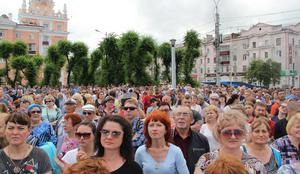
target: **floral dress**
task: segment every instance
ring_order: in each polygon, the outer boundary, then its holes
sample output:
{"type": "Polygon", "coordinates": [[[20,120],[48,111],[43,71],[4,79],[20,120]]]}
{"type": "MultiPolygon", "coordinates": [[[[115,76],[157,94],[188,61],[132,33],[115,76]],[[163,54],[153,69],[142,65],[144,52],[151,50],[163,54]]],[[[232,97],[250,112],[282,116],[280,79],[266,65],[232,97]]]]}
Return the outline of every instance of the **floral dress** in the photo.
{"type": "Polygon", "coordinates": [[[64,141],[61,147],[61,149],[58,155],[58,158],[61,159],[62,159],[62,158],[68,151],[78,148],[79,146],[77,139],[73,138],[70,138],[66,136],[64,139],[64,141]]]}
{"type": "MultiPolygon", "coordinates": [[[[266,174],[267,172],[262,162],[258,161],[256,158],[252,157],[247,154],[243,152],[242,157],[242,162],[243,162],[246,169],[249,173],[250,174],[266,174]]],[[[219,158],[219,150],[215,150],[215,151],[210,152],[202,155],[199,159],[196,166],[199,166],[202,171],[204,171],[207,167],[210,164],[219,158]]]]}

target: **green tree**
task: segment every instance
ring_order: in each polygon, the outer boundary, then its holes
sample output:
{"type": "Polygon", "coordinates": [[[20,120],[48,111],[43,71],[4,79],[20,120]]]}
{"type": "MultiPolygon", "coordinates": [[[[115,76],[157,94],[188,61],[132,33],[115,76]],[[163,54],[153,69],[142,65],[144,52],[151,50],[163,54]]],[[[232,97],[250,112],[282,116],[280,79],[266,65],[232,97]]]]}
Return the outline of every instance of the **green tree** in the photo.
{"type": "Polygon", "coordinates": [[[11,87],[15,87],[15,86],[18,80],[20,84],[21,83],[21,79],[24,77],[20,74],[21,71],[24,75],[24,72],[27,66],[28,62],[28,57],[25,55],[21,55],[23,56],[12,57],[11,61],[10,62],[12,68],[15,69],[15,75],[14,80],[13,80],[11,85],[13,86],[11,87]]]}
{"type": "Polygon", "coordinates": [[[181,78],[182,74],[182,72],[183,66],[182,68],[183,64],[182,66],[183,63],[182,62],[185,56],[185,48],[177,48],[176,51],[176,80],[179,84],[182,80],[181,78]]]}
{"type": "Polygon", "coordinates": [[[74,66],[70,64],[71,58],[70,56],[69,58],[70,53],[72,49],[72,43],[70,41],[66,40],[62,40],[57,43],[58,50],[60,53],[61,54],[66,58],[68,66],[67,71],[67,85],[70,86],[70,80],[71,72],[73,67],[74,66]]]}
{"type": "Polygon", "coordinates": [[[187,32],[184,38],[185,55],[183,58],[183,68],[184,82],[187,83],[193,84],[195,83],[191,76],[191,73],[194,67],[196,58],[200,56],[200,52],[199,49],[201,45],[201,41],[197,32],[193,30],[191,30],[187,32]]]}
{"type": "Polygon", "coordinates": [[[166,42],[164,43],[159,46],[158,55],[162,60],[162,63],[165,68],[163,72],[163,79],[168,81],[169,83],[171,80],[170,74],[171,58],[171,47],[170,43],[166,42]]]}
{"type": "MultiPolygon", "coordinates": [[[[81,79],[83,72],[84,69],[88,70],[87,58],[88,54],[88,47],[82,42],[75,42],[73,45],[71,50],[73,54],[73,56],[70,61],[69,67],[71,70],[73,75],[74,83],[77,84],[83,84],[84,79],[81,79]]],[[[85,76],[87,75],[86,73],[85,76]]]]}
{"type": "Polygon", "coordinates": [[[0,57],[4,59],[5,61],[5,74],[7,82],[10,84],[12,83],[11,79],[9,77],[9,72],[10,68],[9,67],[9,62],[8,64],[10,56],[13,52],[14,47],[13,43],[12,43],[8,41],[1,41],[0,44],[0,57]]]}
{"type": "Polygon", "coordinates": [[[278,83],[280,82],[280,76],[281,68],[281,64],[275,61],[273,61],[270,59],[269,59],[265,62],[270,65],[270,69],[271,75],[270,73],[271,79],[271,81],[274,86],[278,83]]]}
{"type": "Polygon", "coordinates": [[[91,82],[92,86],[94,86],[96,82],[96,77],[95,79],[96,73],[96,72],[100,64],[100,60],[102,60],[103,56],[103,55],[100,49],[98,48],[96,49],[91,53],[90,58],[91,56],[89,63],[89,71],[88,73],[90,77],[90,84],[91,82]]]}
{"type": "Polygon", "coordinates": [[[27,45],[25,42],[21,41],[16,41],[13,45],[13,56],[27,55],[28,54],[28,50],[27,45]]]}

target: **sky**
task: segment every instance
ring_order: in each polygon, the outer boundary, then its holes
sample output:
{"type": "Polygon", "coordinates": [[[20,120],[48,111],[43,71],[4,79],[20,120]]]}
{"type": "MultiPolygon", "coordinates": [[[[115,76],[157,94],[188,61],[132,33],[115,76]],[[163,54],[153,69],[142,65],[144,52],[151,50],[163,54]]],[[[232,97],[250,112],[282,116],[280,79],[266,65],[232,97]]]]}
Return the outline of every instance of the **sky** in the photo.
{"type": "MultiPolygon", "coordinates": [[[[65,3],[67,6],[69,21],[68,25],[70,34],[68,39],[72,41],[83,41],[89,46],[90,51],[96,48],[99,42],[105,37],[105,33],[115,33],[119,35],[128,31],[136,31],[142,36],[152,36],[158,44],[171,41],[169,39],[176,39],[177,43],[181,43],[186,32],[192,29],[198,32],[201,38],[205,37],[208,34],[214,34],[215,8],[214,0],[58,0],[54,0],[55,4],[55,11],[62,10],[65,3]],[[101,31],[96,33],[95,29],[101,31]]],[[[286,25],[300,23],[300,0],[215,0],[219,1],[218,6],[220,16],[221,34],[226,34],[239,31],[242,29],[246,29],[260,22],[277,25],[279,24],[286,25]]],[[[14,22],[18,22],[18,10],[22,4],[22,0],[0,0],[0,15],[5,14],[12,13],[14,22]]]]}

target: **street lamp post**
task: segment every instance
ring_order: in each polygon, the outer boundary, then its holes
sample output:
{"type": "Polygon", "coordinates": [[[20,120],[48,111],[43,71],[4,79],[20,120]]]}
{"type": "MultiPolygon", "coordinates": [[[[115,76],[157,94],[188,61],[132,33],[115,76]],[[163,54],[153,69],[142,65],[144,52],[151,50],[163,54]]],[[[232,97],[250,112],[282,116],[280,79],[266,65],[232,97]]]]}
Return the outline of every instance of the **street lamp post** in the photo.
{"type": "Polygon", "coordinates": [[[176,66],[175,51],[175,44],[176,40],[174,39],[172,39],[170,40],[171,44],[171,64],[172,80],[172,88],[175,89],[176,89],[176,66]]]}

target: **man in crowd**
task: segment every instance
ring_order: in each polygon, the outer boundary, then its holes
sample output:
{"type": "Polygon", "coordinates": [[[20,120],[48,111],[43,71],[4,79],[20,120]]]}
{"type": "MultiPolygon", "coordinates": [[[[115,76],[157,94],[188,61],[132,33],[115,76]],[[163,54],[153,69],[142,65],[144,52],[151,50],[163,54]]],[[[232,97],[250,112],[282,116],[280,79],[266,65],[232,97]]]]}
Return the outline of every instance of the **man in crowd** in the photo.
{"type": "Polygon", "coordinates": [[[190,95],[186,94],[183,99],[182,101],[182,105],[185,106],[186,106],[192,110],[190,111],[192,111],[193,121],[191,124],[191,129],[195,131],[200,131],[201,126],[203,122],[200,113],[196,111],[191,109],[191,107],[192,107],[192,97],[190,95]]]}
{"type": "Polygon", "coordinates": [[[96,110],[95,106],[94,106],[90,104],[86,104],[88,105],[84,105],[82,108],[83,112],[83,117],[84,121],[89,121],[93,122],[97,127],[97,122],[98,122],[96,114],[96,110]]]}
{"type": "Polygon", "coordinates": [[[179,147],[182,151],[188,167],[190,173],[192,174],[194,173],[195,165],[199,159],[201,155],[210,151],[209,144],[207,138],[203,135],[198,132],[200,131],[193,131],[190,126],[194,119],[193,118],[193,114],[191,109],[187,106],[181,106],[183,105],[176,107],[174,114],[175,129],[172,132],[171,138],[175,145],[179,147]]]}
{"type": "Polygon", "coordinates": [[[132,134],[133,132],[132,144],[134,149],[134,153],[136,151],[138,147],[144,144],[145,137],[144,136],[144,124],[140,117],[140,112],[138,107],[138,103],[137,99],[133,98],[130,98],[125,101],[123,109],[124,113],[125,119],[129,121],[129,122],[132,126],[132,134]]]}

